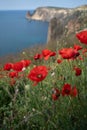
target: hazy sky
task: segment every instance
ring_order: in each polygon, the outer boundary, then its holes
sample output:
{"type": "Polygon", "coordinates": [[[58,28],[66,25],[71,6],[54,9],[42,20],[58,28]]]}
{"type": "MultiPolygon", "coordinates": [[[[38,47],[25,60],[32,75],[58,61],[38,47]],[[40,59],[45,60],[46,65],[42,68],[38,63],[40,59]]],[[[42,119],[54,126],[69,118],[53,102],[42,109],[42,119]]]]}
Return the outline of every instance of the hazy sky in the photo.
{"type": "Polygon", "coordinates": [[[24,9],[29,9],[27,10],[32,9],[34,9],[38,7],[47,6],[51,6],[62,7],[66,7],[71,8],[86,4],[87,4],[87,0],[0,0],[0,10],[14,10],[15,9],[19,10],[24,9]]]}

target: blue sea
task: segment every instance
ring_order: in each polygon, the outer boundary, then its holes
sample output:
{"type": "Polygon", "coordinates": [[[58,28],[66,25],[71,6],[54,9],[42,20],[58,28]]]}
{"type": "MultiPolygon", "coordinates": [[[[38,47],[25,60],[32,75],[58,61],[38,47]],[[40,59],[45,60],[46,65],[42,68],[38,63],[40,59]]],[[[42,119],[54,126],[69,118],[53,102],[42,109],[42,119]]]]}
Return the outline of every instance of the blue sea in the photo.
{"type": "Polygon", "coordinates": [[[14,53],[22,51],[22,50],[30,47],[33,46],[41,44],[45,44],[47,40],[48,24],[47,22],[36,21],[34,20],[30,21],[25,18],[27,11],[0,11],[0,56],[6,56],[4,55],[14,54],[14,53]]]}

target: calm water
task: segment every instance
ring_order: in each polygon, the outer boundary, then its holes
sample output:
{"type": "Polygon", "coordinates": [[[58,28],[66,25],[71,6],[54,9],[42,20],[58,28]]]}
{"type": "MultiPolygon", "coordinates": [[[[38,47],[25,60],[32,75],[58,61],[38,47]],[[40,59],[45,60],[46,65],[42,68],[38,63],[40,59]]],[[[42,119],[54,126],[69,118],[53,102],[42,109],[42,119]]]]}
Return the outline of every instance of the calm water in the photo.
{"type": "Polygon", "coordinates": [[[49,23],[37,21],[33,21],[29,22],[25,17],[27,11],[0,11],[0,56],[7,55],[13,53],[18,52],[24,49],[25,48],[27,48],[33,46],[37,44],[42,44],[46,43],[47,38],[48,24],[49,23]]]}

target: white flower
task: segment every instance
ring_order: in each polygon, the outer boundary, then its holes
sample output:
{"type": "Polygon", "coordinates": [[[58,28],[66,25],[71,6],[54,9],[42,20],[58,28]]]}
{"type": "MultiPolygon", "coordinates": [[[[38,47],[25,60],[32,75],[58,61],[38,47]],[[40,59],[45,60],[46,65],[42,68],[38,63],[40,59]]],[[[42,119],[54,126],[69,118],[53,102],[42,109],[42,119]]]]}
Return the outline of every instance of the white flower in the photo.
{"type": "Polygon", "coordinates": [[[35,112],[36,111],[35,108],[32,108],[32,111],[35,112]]]}
{"type": "Polygon", "coordinates": [[[22,54],[26,55],[25,54],[27,53],[23,51],[22,54]]]}
{"type": "Polygon", "coordinates": [[[23,71],[27,68],[23,67],[22,70],[23,71]]]}
{"type": "Polygon", "coordinates": [[[26,86],[25,84],[25,89],[28,90],[30,89],[30,85],[28,83],[26,86]]]}
{"type": "Polygon", "coordinates": [[[51,76],[54,76],[55,74],[55,72],[52,72],[51,76]]]}

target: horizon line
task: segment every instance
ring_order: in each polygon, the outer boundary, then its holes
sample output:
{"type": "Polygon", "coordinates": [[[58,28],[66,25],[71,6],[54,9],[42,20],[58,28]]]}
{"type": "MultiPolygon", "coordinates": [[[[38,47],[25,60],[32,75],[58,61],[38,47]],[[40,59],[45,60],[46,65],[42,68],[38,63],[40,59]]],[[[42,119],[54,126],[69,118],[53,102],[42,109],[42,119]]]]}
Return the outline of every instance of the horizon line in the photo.
{"type": "Polygon", "coordinates": [[[59,6],[61,7],[57,6],[39,6],[35,8],[31,9],[27,8],[29,9],[0,9],[0,11],[12,11],[21,10],[19,11],[24,10],[36,10],[37,8],[41,8],[45,7],[43,8],[47,7],[60,8],[68,8],[66,9],[73,8],[71,9],[83,6],[87,6],[87,4],[83,4],[83,5],[72,7],[65,7],[59,6]]]}

